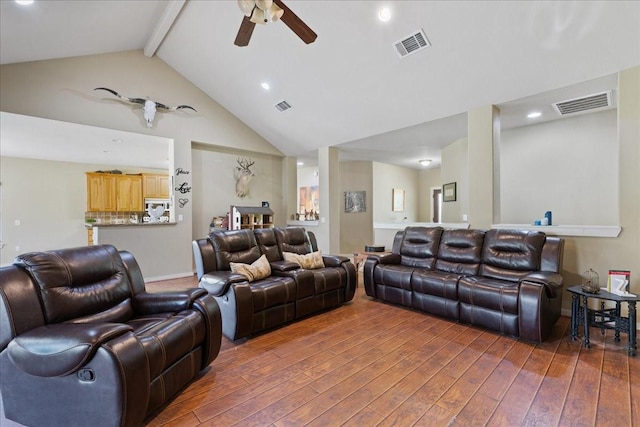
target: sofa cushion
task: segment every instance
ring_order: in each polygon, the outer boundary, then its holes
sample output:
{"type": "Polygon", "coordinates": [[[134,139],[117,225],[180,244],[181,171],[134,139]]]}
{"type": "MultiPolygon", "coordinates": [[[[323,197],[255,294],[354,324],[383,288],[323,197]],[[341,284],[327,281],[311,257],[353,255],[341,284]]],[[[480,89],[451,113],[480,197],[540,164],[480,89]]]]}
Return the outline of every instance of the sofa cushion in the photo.
{"type": "Polygon", "coordinates": [[[279,247],[282,253],[287,252],[293,252],[301,254],[306,254],[312,252],[312,246],[305,229],[300,227],[295,228],[277,228],[274,230],[279,247]]]}
{"type": "Polygon", "coordinates": [[[442,234],[438,251],[437,259],[435,265],[435,269],[440,271],[459,274],[470,275],[477,275],[480,264],[484,238],[485,234],[485,230],[459,229],[453,229],[451,230],[445,230],[442,234]]]}
{"type": "Polygon", "coordinates": [[[16,257],[14,264],[26,269],[38,286],[44,313],[47,323],[55,323],[104,312],[103,321],[121,322],[129,319],[133,312],[131,305],[131,286],[122,260],[115,247],[107,245],[92,246],[23,254],[16,257]]]}
{"type": "Polygon", "coordinates": [[[407,227],[404,233],[404,237],[400,246],[399,251],[401,258],[401,264],[405,266],[427,268],[432,269],[434,265],[443,229],[440,227],[407,227]]]}
{"type": "Polygon", "coordinates": [[[483,277],[477,276],[460,277],[458,284],[458,296],[461,303],[465,303],[472,306],[483,307],[497,311],[518,314],[518,306],[519,284],[515,282],[483,277]]]}
{"type": "Polygon", "coordinates": [[[492,278],[517,282],[528,273],[540,269],[542,249],[545,242],[545,234],[538,231],[500,229],[491,229],[485,236],[482,254],[482,263],[479,270],[479,275],[492,278]]]}
{"type": "Polygon", "coordinates": [[[261,253],[266,255],[269,262],[271,263],[281,261],[283,260],[282,254],[280,252],[277,242],[275,234],[274,229],[270,228],[266,228],[262,229],[255,229],[254,232],[255,238],[261,253]]]}
{"type": "Polygon", "coordinates": [[[321,251],[318,251],[307,254],[299,254],[291,252],[283,252],[283,256],[285,261],[290,261],[299,264],[301,268],[308,269],[316,269],[325,267],[322,256],[321,251]]]}
{"type": "Polygon", "coordinates": [[[252,230],[244,229],[242,230],[217,230],[209,234],[209,240],[211,241],[216,257],[217,270],[230,270],[230,262],[250,264],[260,258],[261,254],[252,230]]]}
{"type": "Polygon", "coordinates": [[[248,282],[252,282],[256,280],[263,279],[271,275],[271,270],[269,262],[267,259],[266,255],[263,255],[251,264],[239,263],[230,262],[230,268],[233,273],[237,273],[247,277],[248,282]]]}

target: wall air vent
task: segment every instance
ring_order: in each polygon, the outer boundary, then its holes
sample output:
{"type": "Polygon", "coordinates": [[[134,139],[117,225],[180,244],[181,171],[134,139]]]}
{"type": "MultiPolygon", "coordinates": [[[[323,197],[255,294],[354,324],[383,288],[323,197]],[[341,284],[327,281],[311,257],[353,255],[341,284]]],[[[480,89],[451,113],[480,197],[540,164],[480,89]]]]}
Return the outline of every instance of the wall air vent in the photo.
{"type": "Polygon", "coordinates": [[[557,113],[561,115],[568,115],[608,108],[613,106],[613,100],[612,91],[608,91],[559,102],[552,104],[557,113]]]}
{"type": "Polygon", "coordinates": [[[419,30],[402,39],[398,41],[393,43],[393,45],[397,52],[400,57],[405,57],[413,53],[417,52],[430,46],[430,44],[423,30],[419,30]]]}
{"type": "Polygon", "coordinates": [[[275,106],[278,111],[283,112],[288,110],[292,108],[292,106],[285,100],[284,100],[275,105],[275,106]]]}

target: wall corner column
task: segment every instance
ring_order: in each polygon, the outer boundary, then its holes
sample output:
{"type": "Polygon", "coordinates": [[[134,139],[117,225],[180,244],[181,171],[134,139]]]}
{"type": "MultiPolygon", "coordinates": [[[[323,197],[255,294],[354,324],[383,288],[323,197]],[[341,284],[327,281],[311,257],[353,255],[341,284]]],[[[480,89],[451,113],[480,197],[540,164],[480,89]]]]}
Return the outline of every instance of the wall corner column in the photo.
{"type": "Polygon", "coordinates": [[[320,215],[319,227],[316,236],[318,242],[318,246],[326,253],[339,254],[340,248],[340,211],[341,201],[340,188],[339,149],[332,147],[323,147],[318,150],[319,174],[319,185],[320,201],[319,205],[320,215]]]}
{"type": "Polygon", "coordinates": [[[500,113],[498,108],[492,105],[487,105],[468,112],[468,216],[471,227],[488,229],[499,217],[499,138],[500,128],[499,121],[500,113]]]}

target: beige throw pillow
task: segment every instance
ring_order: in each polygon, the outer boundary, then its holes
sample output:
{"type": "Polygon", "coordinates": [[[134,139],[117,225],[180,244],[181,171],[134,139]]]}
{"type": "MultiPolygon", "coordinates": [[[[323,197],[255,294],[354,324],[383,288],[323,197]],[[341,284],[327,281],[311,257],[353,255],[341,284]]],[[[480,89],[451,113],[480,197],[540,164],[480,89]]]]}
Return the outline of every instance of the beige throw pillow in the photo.
{"type": "Polygon", "coordinates": [[[265,278],[271,275],[271,270],[270,265],[265,255],[263,255],[250,265],[242,263],[236,263],[230,262],[230,268],[232,272],[237,273],[243,275],[247,278],[249,282],[265,278]]]}
{"type": "Polygon", "coordinates": [[[300,254],[289,252],[283,252],[283,256],[285,261],[290,261],[299,264],[302,268],[307,269],[316,269],[325,267],[323,261],[321,251],[317,251],[311,253],[302,255],[300,254]]]}

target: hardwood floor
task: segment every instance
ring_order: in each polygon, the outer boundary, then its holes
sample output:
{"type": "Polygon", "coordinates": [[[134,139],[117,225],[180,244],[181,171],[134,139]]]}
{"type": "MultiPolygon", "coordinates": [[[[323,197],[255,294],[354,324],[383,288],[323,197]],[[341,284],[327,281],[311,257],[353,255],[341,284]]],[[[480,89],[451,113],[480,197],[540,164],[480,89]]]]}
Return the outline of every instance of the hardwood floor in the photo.
{"type": "MultiPolygon", "coordinates": [[[[640,357],[627,357],[625,335],[618,344],[609,330],[603,336],[597,329],[591,329],[592,345],[589,350],[570,338],[570,319],[562,317],[545,343],[536,345],[470,326],[370,300],[360,286],[353,302],[342,307],[240,342],[231,342],[224,338],[220,354],[206,370],[145,424],[150,427],[193,426],[481,426],[640,426],[640,357]]],[[[149,283],[150,290],[195,286],[194,278],[149,283]]]]}

